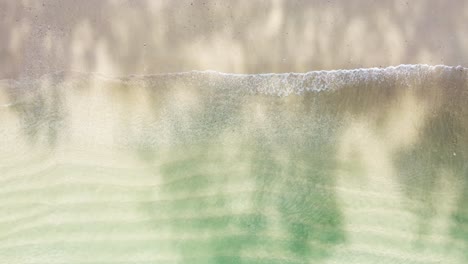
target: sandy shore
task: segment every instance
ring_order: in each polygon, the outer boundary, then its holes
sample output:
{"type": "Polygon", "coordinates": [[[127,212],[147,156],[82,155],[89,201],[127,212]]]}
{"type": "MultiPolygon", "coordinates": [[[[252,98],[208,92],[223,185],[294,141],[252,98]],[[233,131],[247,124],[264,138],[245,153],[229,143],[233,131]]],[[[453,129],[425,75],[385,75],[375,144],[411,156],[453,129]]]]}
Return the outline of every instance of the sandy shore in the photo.
{"type": "Polygon", "coordinates": [[[465,25],[468,20],[468,2],[463,0],[445,1],[436,0],[388,1],[359,0],[355,1],[341,0],[289,1],[284,0],[260,1],[243,0],[239,1],[186,0],[136,1],[125,0],[113,1],[58,1],[5,0],[0,2],[0,78],[14,78],[40,75],[61,70],[72,70],[116,76],[136,74],[206,70],[241,73],[276,72],[300,72],[325,69],[346,69],[420,63],[425,64],[468,65],[468,32],[465,25]]]}

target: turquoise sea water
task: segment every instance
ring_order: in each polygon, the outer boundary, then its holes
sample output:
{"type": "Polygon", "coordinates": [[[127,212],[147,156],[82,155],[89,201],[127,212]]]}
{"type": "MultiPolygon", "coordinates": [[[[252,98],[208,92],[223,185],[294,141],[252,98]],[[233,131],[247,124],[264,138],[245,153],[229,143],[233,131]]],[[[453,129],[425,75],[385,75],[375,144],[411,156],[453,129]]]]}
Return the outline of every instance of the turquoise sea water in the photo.
{"type": "Polygon", "coordinates": [[[468,106],[468,70],[460,67],[416,65],[402,65],[398,67],[282,74],[238,75],[209,72],[194,72],[109,79],[95,74],[64,72],[46,75],[38,79],[0,80],[0,263],[466,263],[468,259],[468,106]]]}

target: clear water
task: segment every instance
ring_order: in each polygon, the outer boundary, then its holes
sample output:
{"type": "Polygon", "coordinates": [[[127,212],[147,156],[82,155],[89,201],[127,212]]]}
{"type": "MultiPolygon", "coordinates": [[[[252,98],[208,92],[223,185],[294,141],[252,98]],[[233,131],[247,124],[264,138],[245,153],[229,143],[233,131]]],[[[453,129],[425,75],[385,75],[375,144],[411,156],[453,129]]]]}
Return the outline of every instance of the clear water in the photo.
{"type": "Polygon", "coordinates": [[[65,72],[46,75],[38,79],[0,80],[0,262],[5,263],[467,263],[468,256],[468,70],[460,67],[414,65],[402,65],[398,67],[283,74],[237,75],[214,72],[194,72],[109,79],[93,74],[65,72]]]}

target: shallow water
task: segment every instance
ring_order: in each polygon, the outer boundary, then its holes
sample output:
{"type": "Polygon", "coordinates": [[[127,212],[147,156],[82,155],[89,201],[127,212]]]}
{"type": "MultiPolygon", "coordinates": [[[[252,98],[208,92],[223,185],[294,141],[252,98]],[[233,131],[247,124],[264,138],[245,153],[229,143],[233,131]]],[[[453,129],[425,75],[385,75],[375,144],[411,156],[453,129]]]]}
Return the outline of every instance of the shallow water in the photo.
{"type": "Polygon", "coordinates": [[[468,105],[468,69],[458,67],[415,65],[402,65],[397,67],[304,73],[237,75],[214,72],[193,72],[109,79],[95,74],[64,72],[46,75],[38,79],[0,80],[0,259],[2,263],[466,263],[468,259],[468,105]]]}

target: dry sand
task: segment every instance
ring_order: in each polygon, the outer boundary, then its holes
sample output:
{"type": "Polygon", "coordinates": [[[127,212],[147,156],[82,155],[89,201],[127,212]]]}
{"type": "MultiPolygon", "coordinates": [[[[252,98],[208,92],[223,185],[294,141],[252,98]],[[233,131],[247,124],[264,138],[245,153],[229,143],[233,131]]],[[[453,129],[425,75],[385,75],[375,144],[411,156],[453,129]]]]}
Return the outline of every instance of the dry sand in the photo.
{"type": "Polygon", "coordinates": [[[468,31],[466,25],[468,18],[468,2],[463,0],[404,0],[386,1],[364,0],[327,0],[295,1],[283,0],[259,1],[243,0],[239,1],[185,0],[134,1],[128,0],[78,1],[62,0],[36,1],[2,0],[0,4],[0,78],[12,78],[34,76],[64,70],[73,70],[83,72],[98,72],[107,76],[204,70],[243,73],[274,72],[302,72],[325,69],[346,69],[420,63],[425,64],[468,65],[468,31]]]}

